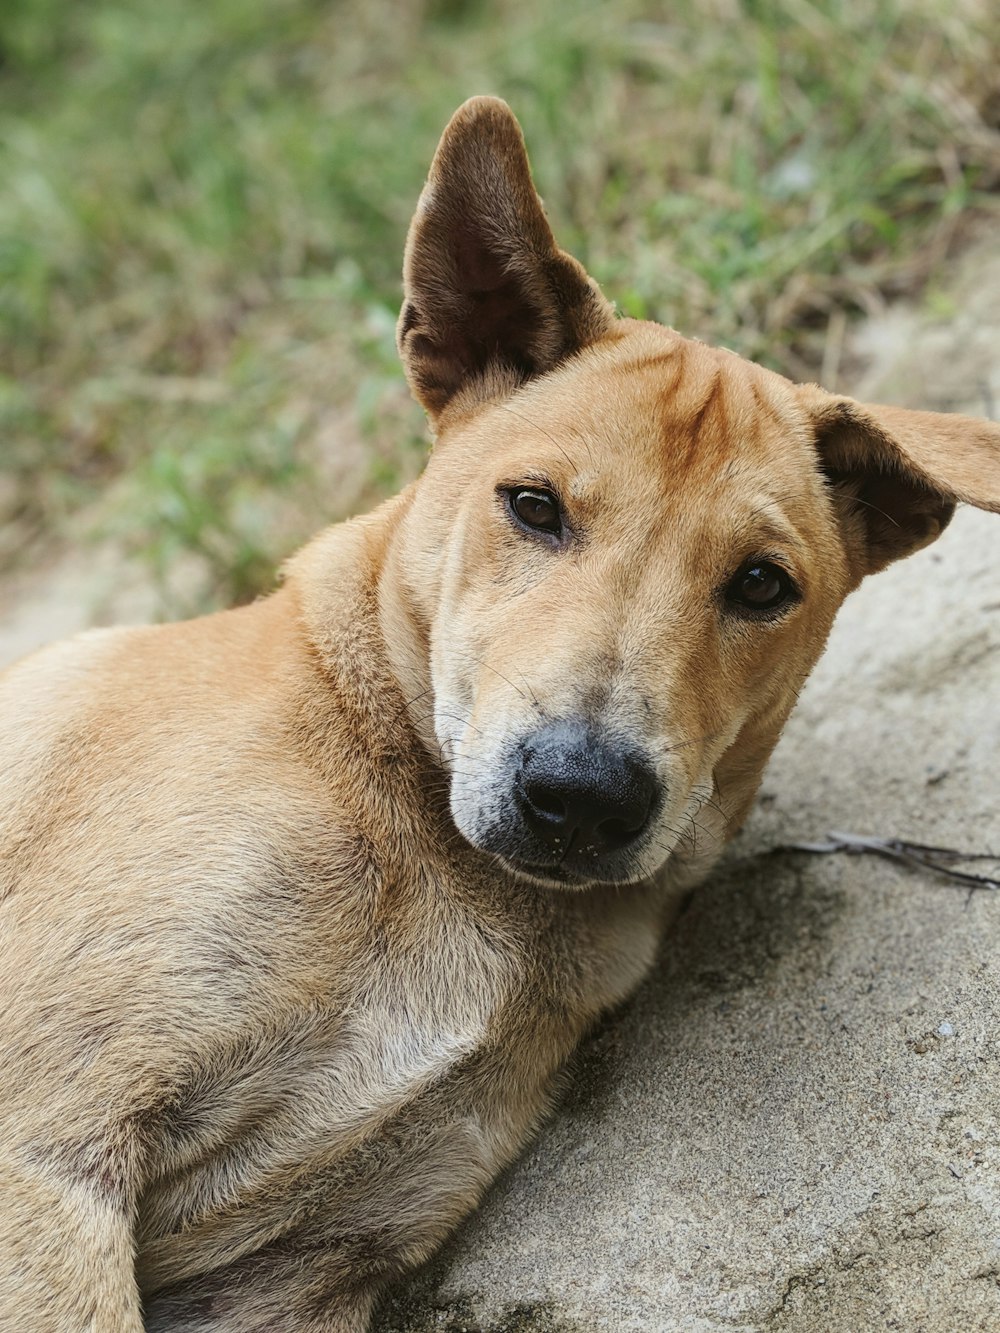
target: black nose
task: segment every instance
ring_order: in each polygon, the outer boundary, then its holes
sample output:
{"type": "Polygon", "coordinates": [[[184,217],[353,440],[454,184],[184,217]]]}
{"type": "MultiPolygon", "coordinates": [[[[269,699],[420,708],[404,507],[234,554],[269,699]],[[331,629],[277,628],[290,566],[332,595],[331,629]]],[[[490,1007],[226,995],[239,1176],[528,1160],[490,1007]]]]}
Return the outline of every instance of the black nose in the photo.
{"type": "Polygon", "coordinates": [[[657,781],[645,762],[625,749],[600,740],[585,726],[562,722],[551,725],[536,733],[523,747],[516,791],[522,818],[533,834],[547,847],[563,854],[602,854],[623,849],[637,837],[647,825],[657,791],[657,781]]]}

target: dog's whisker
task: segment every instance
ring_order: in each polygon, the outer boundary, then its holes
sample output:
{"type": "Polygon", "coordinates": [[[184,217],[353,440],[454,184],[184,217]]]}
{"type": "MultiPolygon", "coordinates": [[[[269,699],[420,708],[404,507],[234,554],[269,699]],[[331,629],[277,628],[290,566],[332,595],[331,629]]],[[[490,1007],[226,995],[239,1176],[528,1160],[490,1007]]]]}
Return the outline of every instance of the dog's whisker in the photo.
{"type": "Polygon", "coordinates": [[[523,698],[527,699],[527,695],[517,686],[502,672],[490,663],[486,662],[485,659],[479,659],[479,664],[492,672],[505,682],[523,698]]]}
{"type": "Polygon", "coordinates": [[[556,440],[554,436],[525,414],[516,410],[508,403],[503,404],[504,409],[544,435],[556,447],[566,460],[571,469],[575,470],[576,466],[565,448],[556,440]]]}
{"type": "MultiPolygon", "coordinates": [[[[414,723],[419,726],[428,721],[438,718],[449,718],[458,722],[474,731],[479,735],[483,734],[481,729],[470,721],[469,717],[451,709],[445,710],[435,708],[429,710],[413,719],[414,723]]],[[[452,743],[450,737],[447,743],[452,743]]]]}
{"type": "Polygon", "coordinates": [[[672,741],[665,748],[666,752],[669,753],[688,748],[695,745],[706,744],[718,738],[722,733],[722,729],[720,728],[713,731],[678,741],[672,741]]]}
{"type": "Polygon", "coordinates": [[[535,707],[545,716],[545,710],[537,697],[534,690],[531,686],[522,670],[517,667],[518,673],[522,679],[535,707]]]}
{"type": "Polygon", "coordinates": [[[390,721],[390,726],[394,726],[414,705],[433,691],[433,686],[427,688],[411,698],[405,701],[403,705],[390,721]]]}

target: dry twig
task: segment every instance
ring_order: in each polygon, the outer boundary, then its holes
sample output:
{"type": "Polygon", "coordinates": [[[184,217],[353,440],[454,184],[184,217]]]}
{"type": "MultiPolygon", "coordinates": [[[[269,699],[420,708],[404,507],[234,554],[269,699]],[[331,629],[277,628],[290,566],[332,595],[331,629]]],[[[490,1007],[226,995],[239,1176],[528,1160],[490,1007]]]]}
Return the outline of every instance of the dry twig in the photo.
{"type": "Polygon", "coordinates": [[[796,842],[782,845],[774,849],[778,852],[797,851],[819,854],[842,852],[857,854],[874,853],[920,869],[927,869],[974,888],[987,888],[1000,889],[1000,879],[992,875],[982,875],[955,868],[956,862],[987,861],[1000,862],[1000,856],[989,852],[974,853],[917,843],[897,838],[883,838],[832,831],[825,840],[796,842]]]}

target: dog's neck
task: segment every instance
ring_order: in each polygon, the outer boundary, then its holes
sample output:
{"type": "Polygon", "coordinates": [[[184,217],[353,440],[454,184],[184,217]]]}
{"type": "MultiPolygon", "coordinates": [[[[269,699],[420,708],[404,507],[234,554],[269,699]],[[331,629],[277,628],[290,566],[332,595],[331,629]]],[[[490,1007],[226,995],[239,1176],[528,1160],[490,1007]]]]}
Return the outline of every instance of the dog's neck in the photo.
{"type": "MultiPolygon", "coordinates": [[[[387,541],[378,588],[379,625],[390,670],[402,694],[407,715],[414,734],[436,767],[443,769],[439,744],[434,728],[434,694],[431,671],[431,629],[426,617],[417,605],[411,589],[412,570],[408,570],[407,548],[404,523],[397,523],[387,541]]],[[[404,497],[408,509],[410,492],[404,492],[404,497]]]]}
{"type": "Polygon", "coordinates": [[[446,777],[433,742],[414,724],[432,712],[426,630],[414,620],[395,570],[399,557],[393,550],[393,533],[409,501],[406,491],[367,516],[325,530],[292,559],[287,569],[286,591],[294,601],[310,649],[323,675],[325,744],[340,747],[340,754],[355,754],[376,797],[382,784],[391,785],[393,805],[405,804],[410,796],[421,811],[415,816],[426,823],[428,800],[446,788],[446,777]],[[364,737],[363,753],[358,738],[364,737]]]}

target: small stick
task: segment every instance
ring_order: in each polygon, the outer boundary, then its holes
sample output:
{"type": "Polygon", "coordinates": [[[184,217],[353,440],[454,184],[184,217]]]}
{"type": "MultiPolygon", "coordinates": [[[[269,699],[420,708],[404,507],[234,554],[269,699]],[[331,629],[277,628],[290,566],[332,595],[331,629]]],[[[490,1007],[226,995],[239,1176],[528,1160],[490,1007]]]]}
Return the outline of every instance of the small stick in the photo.
{"type": "Polygon", "coordinates": [[[928,869],[961,883],[978,888],[1000,889],[1000,879],[990,875],[980,875],[954,868],[954,862],[973,861],[1000,861],[1000,856],[989,852],[972,853],[894,838],[881,838],[831,831],[826,840],[788,843],[774,848],[775,852],[796,851],[818,854],[845,852],[853,854],[870,853],[881,855],[919,869],[928,869]]]}

